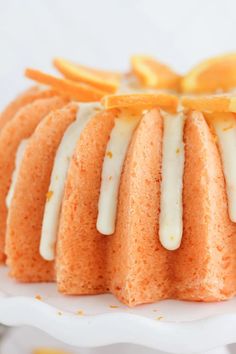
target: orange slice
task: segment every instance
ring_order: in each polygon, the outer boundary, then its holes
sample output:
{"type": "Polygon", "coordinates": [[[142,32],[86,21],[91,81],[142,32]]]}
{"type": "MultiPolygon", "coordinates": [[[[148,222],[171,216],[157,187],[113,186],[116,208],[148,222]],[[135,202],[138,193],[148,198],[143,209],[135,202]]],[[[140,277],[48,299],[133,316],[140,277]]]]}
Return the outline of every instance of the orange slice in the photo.
{"type": "Polygon", "coordinates": [[[177,96],[172,95],[168,94],[141,94],[128,94],[112,95],[106,96],[102,99],[102,103],[107,109],[116,108],[133,108],[148,109],[156,106],[168,111],[173,112],[177,112],[178,100],[177,96]]]}
{"type": "Polygon", "coordinates": [[[81,101],[81,102],[98,101],[105,95],[105,92],[97,89],[87,84],[79,83],[69,80],[55,77],[51,75],[46,74],[40,71],[32,69],[26,69],[25,75],[29,78],[40,83],[47,85],[51,87],[62,95],[70,98],[71,99],[81,101]]]}
{"type": "Polygon", "coordinates": [[[54,61],[54,66],[68,79],[89,84],[92,86],[99,88],[97,89],[103,90],[110,93],[114,93],[117,89],[119,85],[121,76],[119,73],[98,70],[90,68],[80,65],[74,63],[57,57],[54,61]]]}
{"type": "Polygon", "coordinates": [[[179,90],[181,78],[180,75],[176,74],[171,68],[163,64],[148,56],[136,55],[131,58],[131,66],[134,73],[138,78],[143,86],[146,87],[160,89],[164,89],[179,90]]]}
{"type": "Polygon", "coordinates": [[[194,97],[188,96],[183,96],[181,102],[184,108],[186,108],[192,110],[197,110],[205,112],[236,112],[236,96],[224,95],[214,95],[210,96],[192,96],[194,97]]]}
{"type": "Polygon", "coordinates": [[[33,350],[33,354],[68,354],[70,353],[66,352],[63,350],[48,348],[38,348],[33,350]]]}
{"type": "Polygon", "coordinates": [[[236,123],[235,117],[235,113],[229,112],[214,112],[208,113],[210,112],[204,112],[204,116],[208,122],[209,123],[210,123],[217,120],[222,121],[229,122],[224,129],[224,131],[226,131],[230,129],[235,127],[236,123]],[[233,124],[232,122],[233,119],[233,124]]]}
{"type": "Polygon", "coordinates": [[[183,78],[181,86],[182,86],[182,91],[186,93],[213,93],[219,91],[225,92],[235,87],[236,87],[236,53],[226,54],[228,55],[218,56],[204,61],[195,67],[183,78]]]}

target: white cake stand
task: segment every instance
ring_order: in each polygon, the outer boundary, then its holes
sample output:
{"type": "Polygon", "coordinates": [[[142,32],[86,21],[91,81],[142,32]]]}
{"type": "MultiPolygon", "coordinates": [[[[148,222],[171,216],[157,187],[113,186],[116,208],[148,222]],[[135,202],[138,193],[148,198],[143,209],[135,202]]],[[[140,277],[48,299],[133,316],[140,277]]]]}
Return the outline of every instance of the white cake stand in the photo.
{"type": "MultiPolygon", "coordinates": [[[[131,309],[121,304],[111,295],[68,297],[58,294],[55,284],[18,284],[8,277],[6,268],[0,268],[0,323],[10,326],[20,326],[25,325],[40,329],[55,338],[71,346],[87,348],[93,348],[115,344],[128,343],[148,347],[153,354],[153,350],[172,353],[201,353],[236,342],[236,299],[226,302],[208,304],[173,301],[164,301],[131,309]]],[[[225,349],[221,349],[222,353],[229,352],[225,349]]]]}

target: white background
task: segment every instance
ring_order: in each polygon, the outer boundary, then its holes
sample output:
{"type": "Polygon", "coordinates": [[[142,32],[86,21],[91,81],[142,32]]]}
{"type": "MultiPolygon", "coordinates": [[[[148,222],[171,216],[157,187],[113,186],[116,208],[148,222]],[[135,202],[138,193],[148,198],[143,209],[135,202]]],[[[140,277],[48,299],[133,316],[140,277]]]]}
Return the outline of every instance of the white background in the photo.
{"type": "Polygon", "coordinates": [[[133,53],[144,53],[151,54],[173,66],[176,70],[185,71],[200,59],[226,51],[236,50],[236,0],[230,0],[175,0],[10,0],[0,0],[0,108],[21,89],[29,85],[29,81],[23,78],[24,67],[29,66],[52,71],[50,64],[51,59],[56,56],[62,56],[92,66],[113,69],[128,69],[129,56],[133,53]]]}

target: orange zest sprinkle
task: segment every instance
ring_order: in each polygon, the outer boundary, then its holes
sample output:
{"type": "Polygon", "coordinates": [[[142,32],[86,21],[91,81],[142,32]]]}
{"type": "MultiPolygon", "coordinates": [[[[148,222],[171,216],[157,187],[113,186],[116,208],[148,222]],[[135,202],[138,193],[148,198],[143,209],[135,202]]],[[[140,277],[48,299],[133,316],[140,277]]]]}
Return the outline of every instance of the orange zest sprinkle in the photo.
{"type": "Polygon", "coordinates": [[[49,202],[50,201],[52,197],[54,192],[52,191],[48,191],[46,194],[46,201],[49,202]]]}
{"type": "Polygon", "coordinates": [[[181,79],[181,76],[175,73],[171,68],[164,64],[158,61],[151,57],[143,55],[136,55],[131,58],[131,66],[133,73],[137,76],[141,83],[144,87],[160,89],[170,89],[179,91],[181,79]]]}
{"type": "Polygon", "coordinates": [[[68,97],[73,100],[77,100],[83,102],[98,101],[107,93],[87,84],[81,83],[66,79],[62,78],[58,78],[54,76],[44,73],[40,71],[28,68],[25,72],[26,77],[43,84],[47,85],[51,87],[60,94],[64,96],[68,97]]]}
{"type": "Polygon", "coordinates": [[[109,307],[112,309],[116,309],[120,307],[116,305],[110,305],[109,307]]]}
{"type": "Polygon", "coordinates": [[[42,297],[40,295],[36,295],[35,298],[37,300],[42,301],[42,297]]]}
{"type": "Polygon", "coordinates": [[[107,151],[106,156],[107,156],[111,159],[113,156],[112,152],[111,151],[107,151]]]}
{"type": "Polygon", "coordinates": [[[119,73],[99,70],[94,69],[83,66],[61,58],[57,58],[53,61],[54,65],[66,78],[74,81],[86,83],[103,91],[113,93],[117,90],[120,82],[121,76],[119,73]]]}
{"type": "Polygon", "coordinates": [[[182,80],[181,86],[184,93],[213,93],[221,91],[225,92],[235,87],[236,87],[236,53],[231,53],[229,54],[223,55],[208,59],[195,66],[182,80]]]}
{"type": "Polygon", "coordinates": [[[223,131],[227,131],[233,129],[234,127],[233,123],[232,125],[231,123],[229,126],[224,128],[223,131]]]}
{"type": "Polygon", "coordinates": [[[160,316],[155,319],[159,321],[165,318],[162,316],[160,316]]]}
{"type": "Polygon", "coordinates": [[[184,108],[190,109],[191,110],[195,110],[213,112],[236,112],[236,96],[224,95],[213,95],[211,96],[183,96],[181,101],[184,108]]]}
{"type": "Polygon", "coordinates": [[[76,313],[76,315],[80,316],[84,316],[84,311],[82,310],[78,310],[76,313]]]}
{"type": "Polygon", "coordinates": [[[128,94],[112,95],[106,96],[102,99],[102,103],[106,109],[117,108],[137,108],[144,109],[156,107],[162,108],[168,111],[173,112],[177,112],[178,100],[177,96],[163,93],[157,94],[142,94],[136,93],[138,94],[128,94]]]}

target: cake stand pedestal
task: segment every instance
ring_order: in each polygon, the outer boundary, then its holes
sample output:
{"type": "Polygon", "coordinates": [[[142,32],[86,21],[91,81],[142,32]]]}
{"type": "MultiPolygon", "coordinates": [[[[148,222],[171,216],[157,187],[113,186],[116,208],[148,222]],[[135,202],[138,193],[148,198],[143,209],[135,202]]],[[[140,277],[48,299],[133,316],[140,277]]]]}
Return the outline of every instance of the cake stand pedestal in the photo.
{"type": "MultiPolygon", "coordinates": [[[[68,345],[78,348],[83,348],[84,353],[109,353],[109,347],[100,349],[100,347],[115,345],[122,345],[122,350],[117,347],[122,353],[131,353],[131,348],[137,354],[137,347],[124,347],[124,343],[131,345],[141,346],[139,352],[149,354],[148,347],[151,354],[161,352],[188,354],[193,353],[204,353],[214,349],[211,354],[219,353],[219,347],[222,354],[230,353],[230,348],[221,348],[227,345],[236,342],[236,298],[227,302],[209,304],[184,302],[170,300],[131,309],[121,304],[111,295],[67,297],[57,293],[55,284],[19,284],[10,279],[7,275],[7,269],[3,267],[0,271],[0,323],[9,326],[29,326],[40,330],[68,345]]],[[[116,354],[114,346],[111,354],[116,354]]]]}

